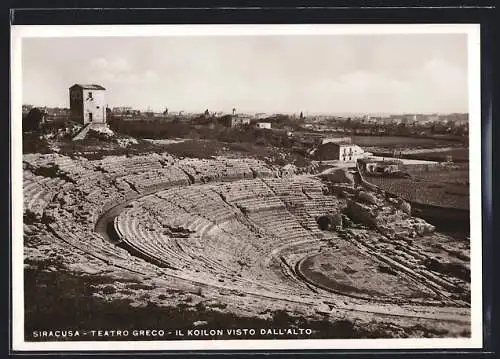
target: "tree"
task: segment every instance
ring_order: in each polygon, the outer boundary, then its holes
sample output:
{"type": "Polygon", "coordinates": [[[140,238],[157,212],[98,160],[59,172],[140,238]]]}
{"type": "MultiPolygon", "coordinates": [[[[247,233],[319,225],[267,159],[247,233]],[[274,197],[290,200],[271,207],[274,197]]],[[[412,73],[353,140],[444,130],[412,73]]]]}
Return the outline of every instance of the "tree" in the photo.
{"type": "Polygon", "coordinates": [[[350,128],[348,129],[352,128],[352,121],[351,117],[347,117],[349,118],[345,121],[345,126],[343,127],[350,128]]]}
{"type": "Polygon", "coordinates": [[[397,134],[406,134],[408,132],[407,129],[406,124],[402,122],[397,125],[397,134]]]}
{"type": "Polygon", "coordinates": [[[23,120],[23,131],[33,131],[38,130],[42,127],[41,126],[45,121],[46,116],[46,112],[43,110],[38,109],[40,108],[33,108],[23,120]]]}

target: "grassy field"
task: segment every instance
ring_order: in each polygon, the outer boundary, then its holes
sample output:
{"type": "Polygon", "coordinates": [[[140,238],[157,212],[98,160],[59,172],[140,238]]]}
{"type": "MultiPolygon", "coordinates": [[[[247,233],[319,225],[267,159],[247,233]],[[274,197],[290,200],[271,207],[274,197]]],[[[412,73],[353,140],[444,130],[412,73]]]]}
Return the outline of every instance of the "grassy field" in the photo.
{"type": "Polygon", "coordinates": [[[416,172],[409,172],[415,179],[425,181],[446,184],[444,183],[453,184],[460,184],[468,187],[469,181],[469,169],[459,169],[457,170],[430,171],[426,172],[422,171],[416,172]]]}
{"type": "Polygon", "coordinates": [[[394,136],[352,136],[352,142],[361,146],[378,146],[383,147],[385,146],[390,147],[398,145],[413,146],[435,146],[439,145],[444,146],[449,146],[458,143],[454,141],[437,138],[422,138],[416,137],[394,136]]]}
{"type": "Polygon", "coordinates": [[[395,178],[374,176],[364,176],[367,181],[379,187],[385,191],[399,196],[411,202],[443,207],[465,209],[469,209],[469,187],[466,185],[442,182],[430,181],[421,181],[418,179],[395,178]]]}
{"type": "Polygon", "coordinates": [[[395,136],[352,136],[352,142],[358,145],[377,156],[388,157],[393,157],[393,151],[401,151],[401,157],[404,158],[443,162],[448,161],[451,155],[452,162],[469,162],[469,150],[467,144],[459,141],[436,138],[422,138],[395,136]]]}
{"type": "Polygon", "coordinates": [[[411,154],[403,156],[409,158],[419,159],[433,161],[440,161],[438,162],[446,161],[450,155],[453,161],[460,162],[469,162],[469,149],[464,147],[460,148],[456,148],[445,151],[433,152],[434,151],[425,152],[421,152],[417,154],[411,154]]]}

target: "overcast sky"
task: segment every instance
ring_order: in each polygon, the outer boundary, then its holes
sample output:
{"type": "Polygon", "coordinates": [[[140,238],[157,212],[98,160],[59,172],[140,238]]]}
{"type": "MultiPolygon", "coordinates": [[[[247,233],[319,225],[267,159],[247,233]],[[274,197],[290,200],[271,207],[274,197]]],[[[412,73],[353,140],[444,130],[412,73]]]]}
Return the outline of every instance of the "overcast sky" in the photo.
{"type": "Polygon", "coordinates": [[[371,113],[440,113],[468,111],[467,68],[467,37],[462,34],[432,34],[396,35],[337,35],[196,37],[34,38],[23,39],[23,103],[28,104],[65,107],[69,106],[68,88],[75,83],[95,83],[103,85],[107,90],[107,103],[110,107],[123,106],[160,111],[167,107],[172,111],[230,111],[234,107],[240,112],[371,113]]]}

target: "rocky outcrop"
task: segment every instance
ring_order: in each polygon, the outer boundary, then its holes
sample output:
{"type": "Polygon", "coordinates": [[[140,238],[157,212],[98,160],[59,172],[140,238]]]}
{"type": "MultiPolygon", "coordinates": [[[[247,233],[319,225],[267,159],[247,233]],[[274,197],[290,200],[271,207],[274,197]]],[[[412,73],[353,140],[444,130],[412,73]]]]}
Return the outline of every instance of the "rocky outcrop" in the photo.
{"type": "Polygon", "coordinates": [[[333,184],[337,184],[339,183],[346,184],[352,186],[356,183],[355,182],[353,174],[349,172],[345,169],[328,169],[321,173],[320,176],[323,180],[327,181],[333,184]]]}
{"type": "Polygon", "coordinates": [[[123,137],[121,138],[117,138],[116,140],[119,146],[122,147],[129,147],[127,146],[138,144],[138,141],[134,138],[131,137],[127,138],[123,137]]]}
{"type": "Polygon", "coordinates": [[[317,218],[318,227],[322,230],[328,230],[332,231],[343,227],[343,221],[342,214],[340,213],[335,213],[337,214],[327,215],[321,216],[317,218]]]}
{"type": "Polygon", "coordinates": [[[370,205],[377,205],[377,206],[381,205],[381,202],[374,193],[364,191],[360,191],[357,196],[358,201],[370,205]]]}
{"type": "Polygon", "coordinates": [[[377,223],[376,217],[377,217],[373,209],[368,205],[352,200],[347,200],[347,206],[345,212],[350,219],[357,223],[360,223],[372,228],[376,227],[377,223]]]}
{"type": "Polygon", "coordinates": [[[280,171],[280,176],[283,177],[292,176],[296,174],[298,170],[296,166],[292,164],[288,164],[280,168],[279,173],[280,171]]]}
{"type": "Polygon", "coordinates": [[[400,198],[398,198],[398,209],[408,215],[411,215],[411,207],[410,203],[400,198]]]}
{"type": "Polygon", "coordinates": [[[386,201],[383,196],[367,191],[361,191],[356,195],[347,200],[347,206],[344,212],[354,223],[358,223],[377,230],[382,234],[391,239],[407,239],[425,235],[434,232],[435,227],[424,220],[416,217],[411,217],[411,207],[409,203],[399,198],[390,198],[386,201]]]}

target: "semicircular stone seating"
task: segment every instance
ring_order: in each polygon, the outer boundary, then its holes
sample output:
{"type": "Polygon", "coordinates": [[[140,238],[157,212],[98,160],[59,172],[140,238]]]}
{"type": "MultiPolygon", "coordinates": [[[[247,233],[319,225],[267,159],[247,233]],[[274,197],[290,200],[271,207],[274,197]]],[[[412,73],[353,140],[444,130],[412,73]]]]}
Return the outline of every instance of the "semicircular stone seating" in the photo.
{"type": "MultiPolygon", "coordinates": [[[[200,272],[217,277],[221,281],[230,280],[234,285],[243,284],[248,285],[248,281],[280,287],[287,292],[304,286],[290,273],[285,279],[278,254],[294,246],[318,246],[319,242],[314,233],[304,227],[267,182],[259,178],[237,180],[230,182],[171,188],[135,201],[132,208],[125,209],[116,219],[115,226],[127,244],[142,251],[165,265],[181,270],[200,272]],[[273,266],[279,266],[280,270],[271,270],[273,266]]],[[[289,189],[294,192],[300,187],[300,192],[295,195],[306,198],[300,186],[289,189]]],[[[314,181],[304,185],[318,185],[314,181]]],[[[303,216],[308,216],[307,211],[303,216]]]]}
{"type": "MultiPolygon", "coordinates": [[[[294,265],[300,258],[320,250],[324,245],[325,234],[317,228],[316,220],[318,216],[337,212],[346,203],[336,197],[324,195],[321,180],[305,175],[278,178],[273,176],[274,170],[258,160],[218,158],[208,160],[175,158],[167,154],[153,154],[131,157],[111,156],[96,160],[50,154],[46,155],[25,155],[23,183],[25,211],[30,211],[41,217],[57,238],[101,261],[144,273],[164,273],[200,283],[211,283],[244,291],[256,290],[303,298],[316,295],[295,275],[294,265]],[[96,233],[95,227],[100,218],[116,206],[120,211],[113,223],[119,242],[110,239],[107,233],[96,233]],[[42,175],[55,170],[56,175],[51,178],[42,175]]],[[[358,244],[370,252],[386,253],[417,268],[420,264],[410,250],[403,249],[397,252],[391,248],[386,251],[381,247],[384,243],[371,243],[368,239],[358,244]]],[[[427,277],[443,286],[448,284],[425,273],[427,277]]]]}

